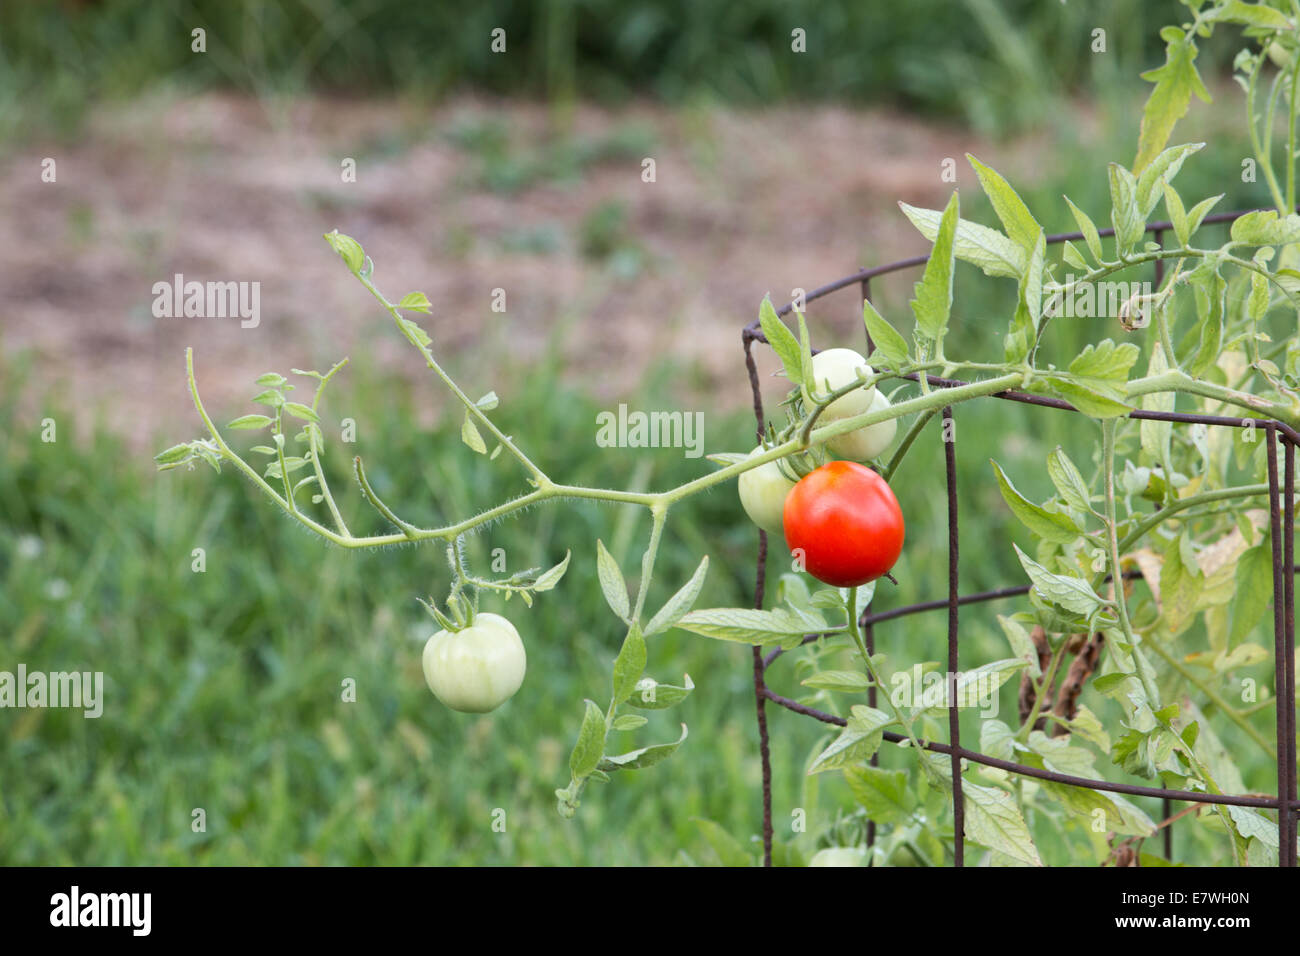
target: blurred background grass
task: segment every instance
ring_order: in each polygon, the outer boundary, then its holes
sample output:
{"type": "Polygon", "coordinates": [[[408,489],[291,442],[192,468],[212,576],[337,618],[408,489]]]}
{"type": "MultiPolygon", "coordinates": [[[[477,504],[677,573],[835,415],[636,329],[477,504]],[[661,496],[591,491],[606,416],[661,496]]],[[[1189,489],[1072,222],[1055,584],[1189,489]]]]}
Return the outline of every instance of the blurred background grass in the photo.
{"type": "Polygon", "coordinates": [[[97,99],[134,96],[165,78],[184,87],[230,86],[260,96],[293,96],[308,92],[433,96],[469,89],[566,101],[577,95],[613,104],[646,93],[671,103],[711,96],[733,107],[765,105],[782,99],[839,100],[960,117],[986,132],[1034,124],[1049,114],[1054,98],[1086,88],[1093,97],[1124,87],[1163,50],[1157,28],[1187,15],[1177,0],[1098,0],[1084,5],[1021,0],[911,0],[905,5],[805,0],[669,0],[629,4],[616,0],[489,0],[471,5],[373,0],[303,0],[296,2],[197,0],[162,7],[125,0],[15,0],[0,7],[0,118],[11,129],[39,116],[68,131],[97,99]],[[793,28],[805,29],[809,55],[793,60],[787,54],[793,28]],[[207,56],[192,55],[187,33],[198,26],[207,30],[207,56]],[[510,68],[489,47],[490,32],[505,29],[510,68]],[[1092,53],[1091,29],[1107,25],[1106,56],[1092,53]]]}
{"type": "MultiPolygon", "coordinates": [[[[498,546],[513,570],[575,554],[568,578],[530,611],[511,605],[530,652],[529,679],[515,699],[488,717],[456,715],[435,704],[421,680],[418,651],[432,627],[412,598],[445,591],[444,560],[432,547],[353,554],[326,547],[274,513],[234,474],[159,474],[104,407],[73,406],[42,355],[7,349],[0,373],[0,649],[32,670],[74,667],[106,672],[106,716],[94,722],[64,710],[9,711],[0,730],[0,863],[225,863],[654,864],[713,860],[692,819],[708,817],[745,841],[759,829],[759,781],[748,651],[673,632],[652,642],[649,673],[671,683],[688,671],[700,690],[621,744],[675,738],[680,718],[692,735],[674,760],[589,791],[577,819],[563,822],[553,810],[584,697],[603,698],[620,635],[595,585],[593,539],[602,537],[631,576],[648,523],[625,509],[566,503],[494,525],[473,543],[480,568],[498,546]],[[58,442],[39,440],[43,417],[59,422],[58,442]],[[356,679],[357,703],[339,700],[343,679],[356,679]],[[191,832],[192,809],[206,810],[207,832],[191,832]],[[195,547],[206,549],[206,572],[190,570],[195,547]],[[495,809],[506,810],[506,832],[492,830],[495,809]]],[[[1016,184],[1050,231],[1073,229],[1061,192],[1098,216],[1108,203],[1104,162],[1131,155],[1140,70],[1158,62],[1155,27],[1184,12],[1177,4],[1111,0],[1090,6],[983,0],[908,5],[714,2],[433,5],[318,2],[294,4],[196,2],[165,15],[141,3],[14,3],[0,7],[0,133],[19,146],[79,136],[98,107],[170,89],[178,97],[217,86],[271,102],[326,93],[432,102],[471,89],[565,106],[576,95],[612,106],[647,94],[664,102],[704,168],[725,171],[737,157],[712,155],[700,130],[701,101],[723,111],[790,99],[891,106],[995,135],[1046,131],[1048,143],[1028,144],[1037,178],[1016,184]],[[804,20],[815,52],[792,71],[773,53],[804,20]],[[507,72],[492,62],[486,34],[499,25],[522,52],[507,72]],[[1109,24],[1113,56],[1091,56],[1085,42],[1092,19],[1109,24]],[[209,57],[189,54],[189,27],[208,27],[209,57]],[[1098,115],[1078,124],[1075,97],[1098,115]]],[[[565,358],[585,329],[560,322],[528,363],[465,349],[466,373],[503,396],[499,418],[565,480],[660,489],[706,469],[674,449],[612,455],[594,445],[595,415],[617,403],[705,411],[708,451],[741,451],[753,443],[743,371],[737,322],[734,376],[719,384],[699,368],[667,359],[598,397],[571,376],[565,358]]],[[[357,446],[333,442],[327,452],[335,489],[351,489],[346,462],[361,453],[378,493],[416,523],[471,513],[521,489],[508,461],[484,462],[463,448],[455,418],[428,425],[427,390],[386,372],[363,325],[333,348],[354,358],[326,401],[359,422],[357,446]]],[[[958,408],[963,591],[1021,581],[1009,542],[1028,543],[990,482],[988,459],[995,456],[1031,498],[1050,492],[1041,462],[1058,442],[1085,464],[1095,435],[1076,419],[991,400],[958,408]]],[[[518,144],[499,123],[451,124],[441,130],[465,155],[466,188],[507,194],[560,182],[583,190],[602,157],[640,156],[647,133],[631,126],[606,139],[563,141],[543,152],[518,144]]],[[[673,512],[650,605],[662,602],[708,552],[712,570],[701,604],[749,604],[756,534],[727,486],[685,502],[673,512]]],[[[943,595],[946,557],[938,434],[928,434],[899,475],[910,540],[899,588],[882,590],[881,607],[943,595]]],[[[771,708],[777,836],[788,838],[794,808],[809,814],[798,848],[809,855],[838,811],[852,804],[841,780],[804,777],[805,760],[826,737],[817,724],[771,708]]],[[[569,246],[615,275],[645,269],[646,249],[616,201],[544,228],[516,228],[505,251],[560,257],[569,246]]],[[[996,359],[1014,288],[961,268],[949,353],[996,359]]],[[[1235,141],[1188,161],[1178,183],[1186,198],[1227,191],[1221,210],[1262,202],[1260,186],[1241,184],[1235,141]]],[[[942,657],[942,614],[881,627],[877,641],[899,666],[942,657]]],[[[1008,604],[963,613],[963,665],[1008,656],[993,615],[1008,604]]],[[[850,298],[810,309],[821,341],[861,342],[850,298]]],[[[1046,357],[1060,359],[1102,336],[1085,322],[1056,324],[1046,357]]],[[[843,252],[809,286],[851,266],[894,259],[904,250],[866,244],[843,252]]],[[[880,309],[902,323],[914,273],[875,283],[880,309]]],[[[1179,859],[1207,859],[1208,830],[1193,822],[1179,828],[1179,859]]],[[[1267,789],[1273,764],[1241,747],[1248,785],[1267,789]]],[[[373,142],[375,153],[400,153],[419,140],[396,128],[373,142]]],[[[793,696],[798,689],[787,659],[772,671],[773,686],[793,696]]],[[[991,222],[986,201],[964,189],[963,215],[991,222]]],[[[148,441],[154,451],[194,433],[171,424],[148,441]]],[[[170,374],[158,403],[183,405],[181,375],[170,374]]],[[[1048,862],[1069,860],[1064,844],[1040,828],[1048,862]]],[[[344,490],[353,527],[377,526],[344,490]]],[[[884,764],[907,767],[908,755],[889,750],[884,764]]],[[[244,409],[211,407],[219,421],[244,409]]],[[[456,257],[454,234],[437,251],[456,257]]]]}

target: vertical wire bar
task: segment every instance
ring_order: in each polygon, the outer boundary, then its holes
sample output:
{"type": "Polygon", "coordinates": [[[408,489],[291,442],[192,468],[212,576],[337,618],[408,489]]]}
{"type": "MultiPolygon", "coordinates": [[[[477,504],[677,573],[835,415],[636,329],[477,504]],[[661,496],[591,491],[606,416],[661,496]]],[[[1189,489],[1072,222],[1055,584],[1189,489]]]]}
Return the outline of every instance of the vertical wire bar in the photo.
{"type": "MultiPolygon", "coordinates": [[[[1173,856],[1173,823],[1164,826],[1163,841],[1165,858],[1172,862],[1173,856]]],[[[1164,276],[1164,260],[1158,259],[1154,261],[1155,285],[1156,291],[1161,287],[1164,276]]],[[[1173,814],[1173,803],[1165,797],[1162,801],[1162,818],[1169,821],[1173,814]]],[[[1163,230],[1154,230],[1153,239],[1159,244],[1163,245],[1163,230]]]]}
{"type": "MultiPolygon", "coordinates": [[[[870,300],[870,279],[863,279],[861,283],[861,300],[859,304],[860,310],[864,310],[866,302],[870,300]]],[[[866,354],[869,356],[874,350],[874,345],[869,330],[865,331],[866,343],[866,354]]]]}
{"type": "Polygon", "coordinates": [[[1269,489],[1269,514],[1273,577],[1273,598],[1275,645],[1275,693],[1278,697],[1276,712],[1276,734],[1278,794],[1279,866],[1287,866],[1291,855],[1287,845],[1292,816],[1287,799],[1290,789],[1288,778],[1286,734],[1288,724],[1282,695],[1287,687],[1284,611],[1285,607],[1282,548],[1282,520],[1279,508],[1279,481],[1277,463],[1277,436],[1275,424],[1270,422],[1265,425],[1267,462],[1269,489]]]}
{"type": "Polygon", "coordinates": [[[955,435],[951,406],[944,406],[942,413],[942,438],[944,443],[948,508],[949,583],[948,608],[948,706],[950,743],[952,747],[951,763],[954,815],[954,862],[956,867],[964,867],[964,802],[961,771],[959,716],[957,694],[957,676],[959,664],[958,643],[958,568],[959,546],[955,454],[955,435]]]}
{"type": "MultiPolygon", "coordinates": [[[[863,628],[863,632],[868,655],[875,655],[874,624],[868,623],[863,628]]],[[[867,830],[867,843],[868,847],[874,846],[877,832],[877,825],[875,820],[869,818],[867,830]]],[[[877,704],[877,687],[873,684],[868,691],[868,702],[870,707],[875,708],[877,704]]],[[[874,767],[879,766],[879,755],[878,750],[870,757],[870,765],[874,767]]],[[[869,612],[870,606],[870,601],[863,613],[869,612]]]]}
{"type": "MultiPolygon", "coordinates": [[[[874,626],[868,622],[863,628],[865,644],[869,655],[875,655],[874,626]]],[[[877,825],[875,819],[869,819],[867,830],[867,842],[868,848],[874,846],[877,832],[877,825]]],[[[870,279],[863,279],[860,288],[861,295],[860,308],[865,308],[865,303],[870,300],[870,279]]],[[[877,704],[877,689],[873,684],[868,691],[868,704],[874,709],[877,704]]],[[[870,355],[874,347],[869,331],[865,331],[867,355],[870,355]]],[[[879,766],[878,750],[870,759],[870,766],[879,766]]],[[[871,601],[862,610],[862,614],[866,616],[870,611],[871,601]]]]}
{"type": "MultiPolygon", "coordinates": [[[[1287,436],[1282,436],[1285,449],[1283,541],[1284,561],[1283,589],[1284,593],[1284,638],[1286,686],[1278,706],[1285,705],[1286,729],[1287,790],[1286,794],[1287,806],[1279,815],[1287,818],[1286,836],[1282,845],[1287,848],[1288,861],[1285,865],[1293,867],[1297,866],[1297,817],[1288,805],[1297,798],[1296,715],[1295,662],[1294,551],[1295,514],[1294,509],[1295,461],[1295,446],[1287,436]]],[[[1282,840],[1281,826],[1279,835],[1282,840]]]]}
{"type": "MultiPolygon", "coordinates": [[[[766,701],[763,656],[761,647],[756,645],[752,647],[753,679],[759,735],[762,782],[763,824],[763,866],[772,866],[772,845],[773,839],[770,743],[765,710],[766,701]]],[[[742,334],[747,370],[751,386],[758,441],[762,441],[764,416],[758,373],[752,350],[753,338],[742,334]]],[[[764,601],[767,546],[766,532],[759,528],[759,546],[755,578],[754,609],[761,609],[764,601]]]]}

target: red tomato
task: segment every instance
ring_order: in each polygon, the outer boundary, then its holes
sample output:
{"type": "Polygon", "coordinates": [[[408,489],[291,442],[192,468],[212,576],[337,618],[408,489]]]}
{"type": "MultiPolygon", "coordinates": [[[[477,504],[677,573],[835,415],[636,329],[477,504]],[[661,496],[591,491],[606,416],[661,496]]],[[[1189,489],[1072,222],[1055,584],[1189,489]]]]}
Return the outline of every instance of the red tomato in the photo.
{"type": "Polygon", "coordinates": [[[819,581],[838,587],[854,587],[873,581],[887,573],[899,558],[904,540],[904,521],[897,499],[885,480],[867,466],[847,461],[834,461],[821,466],[800,480],[789,493],[784,506],[783,519],[786,542],[792,552],[803,550],[805,570],[819,581]]]}

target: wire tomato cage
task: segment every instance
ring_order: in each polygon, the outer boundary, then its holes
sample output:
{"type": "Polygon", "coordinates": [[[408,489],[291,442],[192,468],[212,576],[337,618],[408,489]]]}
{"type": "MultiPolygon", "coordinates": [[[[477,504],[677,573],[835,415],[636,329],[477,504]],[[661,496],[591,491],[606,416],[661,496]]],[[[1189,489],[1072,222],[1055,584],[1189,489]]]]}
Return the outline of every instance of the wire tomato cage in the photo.
{"type": "MultiPolygon", "coordinates": [[[[961,764],[963,760],[1063,785],[1162,799],[1164,811],[1164,852],[1172,860],[1172,807],[1174,803],[1239,806],[1278,811],[1279,867],[1297,867],[1297,785],[1294,581],[1294,495],[1280,493],[1294,488],[1296,451],[1300,433],[1282,421],[1137,409],[1127,414],[1130,419],[1262,430],[1272,453],[1267,455],[1270,536],[1272,556],[1277,773],[1276,796],[1215,794],[1085,778],[1021,764],[972,750],[961,743],[957,694],[947,696],[949,742],[920,740],[926,750],[951,757],[955,866],[964,866],[964,812],[961,764]],[[1283,475],[1279,482],[1276,447],[1283,444],[1283,475]]],[[[875,654],[874,625],[924,612],[948,609],[947,662],[949,674],[959,673],[958,621],[961,606],[1028,594],[1030,584],[962,595],[958,578],[958,501],[951,405],[942,408],[948,519],[948,597],[881,611],[873,611],[874,600],[863,609],[859,619],[868,653],[875,654]]],[[[762,775],[764,865],[771,866],[773,834],[770,749],[766,706],[768,702],[827,724],[845,726],[846,719],[813,708],[776,693],[766,684],[766,671],[783,652],[780,648],[766,653],[754,645],[752,655],[762,775]]],[[[859,291],[859,308],[870,299],[872,278],[925,265],[928,253],[859,271],[805,293],[807,303],[855,286],[859,291]]],[[[759,440],[764,433],[765,419],[753,343],[768,343],[756,319],[743,329],[742,337],[759,440]]],[[[989,397],[1076,413],[1078,409],[1063,400],[1008,389],[989,397]]],[[[767,536],[761,529],[756,568],[755,607],[761,609],[765,589],[767,536]]],[[[929,386],[952,389],[969,383],[927,375],[929,386]]],[[[1082,232],[1047,235],[1047,245],[1084,239],[1082,232]]],[[[1158,243],[1173,224],[1166,221],[1145,226],[1158,243]]],[[[1205,217],[1205,225],[1235,220],[1242,212],[1226,212],[1205,217]]],[[[897,744],[909,742],[904,734],[884,732],[884,740],[897,744]]],[[[1164,279],[1164,261],[1154,261],[1157,288],[1164,279]]],[[[876,823],[868,822],[867,843],[874,844],[876,823]]],[[[875,707],[878,687],[868,688],[868,703],[875,707]]],[[[776,310],[779,316],[790,314],[793,301],[776,310]]],[[[1138,570],[1122,573],[1125,579],[1141,576],[1138,570]]],[[[820,633],[804,637],[803,644],[818,640],[820,633]]],[[[1113,236],[1114,228],[1098,230],[1100,236],[1113,236]]],[[[918,373],[901,376],[917,382],[918,373]]],[[[869,333],[866,350],[873,351],[869,333]]]]}

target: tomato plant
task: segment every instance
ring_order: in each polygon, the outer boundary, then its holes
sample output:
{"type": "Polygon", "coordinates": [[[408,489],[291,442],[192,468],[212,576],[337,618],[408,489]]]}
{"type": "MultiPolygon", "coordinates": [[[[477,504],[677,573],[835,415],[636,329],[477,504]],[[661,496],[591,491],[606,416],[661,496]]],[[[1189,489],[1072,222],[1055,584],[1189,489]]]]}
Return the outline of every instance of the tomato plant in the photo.
{"type": "Polygon", "coordinates": [[[887,482],[868,467],[852,462],[836,461],[825,464],[801,479],[786,497],[783,519],[786,542],[793,553],[801,554],[807,572],[820,581],[838,587],[856,587],[886,575],[898,559],[904,543],[904,521],[899,503],[887,482]]]}

